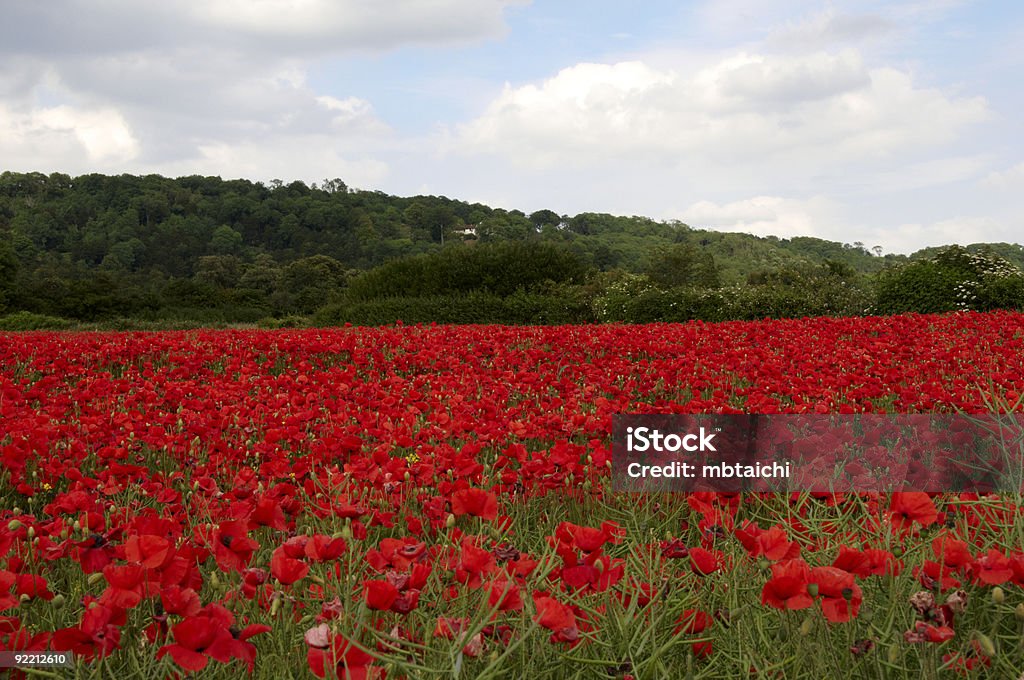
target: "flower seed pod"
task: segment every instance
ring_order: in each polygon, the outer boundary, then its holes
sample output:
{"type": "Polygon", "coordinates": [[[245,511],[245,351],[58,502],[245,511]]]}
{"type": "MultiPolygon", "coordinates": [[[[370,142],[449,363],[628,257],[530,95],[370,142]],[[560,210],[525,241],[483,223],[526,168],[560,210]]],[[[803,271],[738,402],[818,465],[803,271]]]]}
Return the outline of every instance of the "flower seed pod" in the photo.
{"type": "Polygon", "coordinates": [[[988,636],[978,631],[975,635],[975,640],[981,653],[990,658],[995,656],[997,651],[994,642],[988,636]]]}
{"type": "Polygon", "coordinates": [[[1015,615],[1018,620],[1024,622],[1024,603],[1022,603],[1017,605],[1015,609],[1015,615]]]}
{"type": "Polygon", "coordinates": [[[455,515],[450,513],[447,517],[445,523],[447,528],[451,529],[451,528],[455,527],[456,521],[455,515]]]}
{"type": "Polygon", "coordinates": [[[1003,604],[1006,598],[1005,591],[1001,587],[997,586],[992,590],[991,599],[994,604],[999,605],[1003,604]]]}
{"type": "Polygon", "coordinates": [[[802,623],[799,629],[800,635],[806,636],[812,633],[814,628],[814,622],[812,618],[808,617],[802,623]]]}
{"type": "Polygon", "coordinates": [[[8,522],[7,529],[10,531],[15,531],[23,527],[25,525],[21,521],[16,519],[13,519],[8,522]]]}
{"type": "Polygon", "coordinates": [[[807,593],[812,597],[817,597],[819,593],[819,585],[816,583],[809,583],[807,587],[807,593]]]}

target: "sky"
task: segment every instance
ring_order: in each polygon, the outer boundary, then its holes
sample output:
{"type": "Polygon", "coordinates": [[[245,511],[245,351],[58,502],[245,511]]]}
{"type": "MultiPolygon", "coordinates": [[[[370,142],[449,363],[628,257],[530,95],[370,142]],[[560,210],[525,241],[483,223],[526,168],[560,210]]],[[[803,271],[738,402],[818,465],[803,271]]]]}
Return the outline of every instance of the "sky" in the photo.
{"type": "Polygon", "coordinates": [[[0,0],[0,170],[112,174],[213,175],[267,182],[340,178],[350,187],[403,195],[432,194],[530,213],[545,208],[567,216],[587,211],[678,220],[694,227],[788,237],[812,236],[906,253],[925,246],[986,241],[1024,242],[1024,3],[999,0],[814,1],[810,0],[282,0],[46,0],[0,0]]]}

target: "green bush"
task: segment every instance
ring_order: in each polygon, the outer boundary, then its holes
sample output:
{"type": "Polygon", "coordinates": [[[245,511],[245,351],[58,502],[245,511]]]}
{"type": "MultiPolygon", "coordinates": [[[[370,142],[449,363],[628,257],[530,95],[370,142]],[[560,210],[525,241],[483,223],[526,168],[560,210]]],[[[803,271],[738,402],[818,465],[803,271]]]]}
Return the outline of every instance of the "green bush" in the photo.
{"type": "Polygon", "coordinates": [[[1024,276],[1019,273],[1017,275],[998,277],[990,277],[984,280],[974,291],[975,298],[973,308],[979,311],[988,311],[1000,309],[1010,309],[1019,310],[1024,309],[1024,276]]]}
{"type": "Polygon", "coordinates": [[[605,287],[595,296],[594,307],[596,316],[601,320],[633,323],[702,321],[753,320],[768,318],[792,318],[808,316],[846,316],[863,314],[871,302],[870,292],[861,278],[850,272],[824,266],[804,270],[784,270],[760,273],[755,283],[711,289],[692,287],[677,287],[666,290],[658,289],[646,276],[622,275],[607,279],[605,287]]]}
{"type": "Polygon", "coordinates": [[[935,313],[963,310],[986,311],[996,309],[1024,309],[1024,274],[1010,262],[992,253],[972,253],[959,246],[953,246],[928,259],[921,260],[883,271],[878,277],[873,311],[883,314],[894,314],[910,312],[935,313]]]}
{"type": "Polygon", "coordinates": [[[396,297],[328,305],[317,312],[313,321],[315,325],[328,326],[349,323],[356,325],[382,325],[394,323],[400,320],[405,323],[475,324],[546,325],[584,323],[593,321],[589,305],[584,299],[575,299],[570,295],[564,296],[519,291],[505,297],[483,292],[438,296],[396,297]]]}
{"type": "Polygon", "coordinates": [[[268,329],[278,329],[301,328],[305,327],[309,325],[309,318],[298,316],[286,316],[281,318],[267,317],[259,319],[256,323],[259,328],[268,329]]]}
{"type": "Polygon", "coordinates": [[[358,276],[351,281],[345,296],[348,301],[366,301],[380,298],[441,296],[480,291],[506,298],[521,288],[531,292],[552,282],[557,284],[582,283],[589,271],[580,257],[564,246],[543,242],[501,242],[450,246],[438,252],[395,260],[358,276]]]}
{"type": "Polygon", "coordinates": [[[0,331],[66,330],[72,326],[73,322],[66,319],[24,311],[20,311],[0,317],[0,331]]]}

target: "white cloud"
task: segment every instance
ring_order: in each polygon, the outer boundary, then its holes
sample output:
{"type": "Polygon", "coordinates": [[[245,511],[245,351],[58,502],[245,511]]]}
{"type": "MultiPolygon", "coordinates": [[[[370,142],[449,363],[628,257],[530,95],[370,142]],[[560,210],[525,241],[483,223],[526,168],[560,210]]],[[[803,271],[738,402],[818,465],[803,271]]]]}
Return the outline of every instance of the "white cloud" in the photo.
{"type": "Polygon", "coordinates": [[[391,0],[384,2],[369,0],[168,0],[162,3],[142,3],[131,0],[54,0],[43,3],[5,4],[5,20],[0,27],[0,53],[42,55],[53,58],[74,57],[217,45],[258,55],[342,54],[354,51],[383,51],[409,45],[440,45],[463,44],[501,35],[505,31],[504,12],[511,5],[522,4],[524,0],[391,0]]]}
{"type": "Polygon", "coordinates": [[[321,167],[350,168],[364,182],[382,176],[385,163],[368,159],[393,145],[394,133],[360,93],[316,90],[308,81],[308,72],[317,59],[354,53],[378,53],[407,46],[456,46],[500,35],[505,29],[504,10],[524,0],[396,0],[388,3],[363,0],[173,0],[157,5],[124,0],[56,0],[7,6],[0,27],[0,143],[5,169],[83,170],[108,169],[186,170],[189,162],[236,176],[251,173],[263,178],[283,165],[301,178],[309,175],[298,161],[304,157],[321,167]],[[258,154],[259,148],[275,149],[281,158],[258,154]],[[258,169],[255,158],[263,157],[269,167],[258,169]]]}
{"type": "Polygon", "coordinates": [[[985,120],[989,112],[984,98],[951,97],[938,90],[916,86],[909,74],[890,67],[868,69],[854,50],[834,54],[818,53],[796,57],[738,54],[692,73],[683,68],[658,70],[641,61],[575,65],[538,84],[507,86],[479,117],[456,130],[455,145],[465,151],[495,153],[527,166],[558,164],[581,165],[617,157],[675,159],[681,162],[750,162],[762,168],[784,161],[791,170],[814,170],[847,160],[886,157],[954,139],[965,126],[985,120]]]}
{"type": "Polygon", "coordinates": [[[851,230],[863,236],[859,239],[870,245],[877,243],[882,244],[886,252],[910,253],[925,247],[955,244],[966,245],[973,243],[1014,240],[1015,236],[1012,230],[1005,224],[993,218],[985,216],[955,216],[951,218],[925,223],[906,223],[883,228],[864,228],[851,230]]]}
{"type": "Polygon", "coordinates": [[[819,197],[806,200],[788,199],[776,196],[757,196],[750,198],[721,204],[706,200],[696,202],[679,212],[678,219],[695,228],[705,228],[718,231],[751,233],[761,236],[773,235],[785,238],[795,236],[815,236],[827,238],[821,229],[827,229],[833,220],[834,206],[826,199],[819,197]]]}
{"type": "Polygon", "coordinates": [[[994,171],[988,174],[983,182],[985,186],[997,189],[1009,189],[1024,188],[1024,161],[1002,171],[994,171]]]}
{"type": "Polygon", "coordinates": [[[0,104],[0,153],[7,168],[48,169],[59,167],[64,170],[70,160],[77,169],[112,168],[136,158],[139,153],[139,143],[125,119],[117,109],[109,108],[86,109],[63,105],[53,107],[18,110],[0,104]]]}
{"type": "Polygon", "coordinates": [[[175,175],[201,174],[264,180],[277,178],[287,181],[298,179],[308,182],[319,181],[325,178],[342,177],[349,186],[356,188],[372,188],[380,185],[389,174],[389,164],[372,157],[360,155],[352,157],[327,135],[301,135],[275,138],[258,142],[224,143],[205,144],[200,147],[198,155],[183,161],[162,165],[164,174],[175,175]]]}
{"type": "Polygon", "coordinates": [[[262,40],[281,41],[292,46],[299,39],[309,48],[314,47],[335,52],[356,49],[389,49],[400,45],[463,42],[499,35],[504,29],[503,12],[508,5],[519,4],[518,0],[392,0],[386,3],[363,0],[199,0],[184,3],[189,16],[198,23],[236,34],[257,37],[262,40]]]}
{"type": "Polygon", "coordinates": [[[831,7],[826,10],[794,22],[788,22],[783,26],[774,30],[768,39],[768,44],[784,50],[794,50],[821,49],[838,44],[859,42],[884,35],[895,29],[895,24],[883,16],[876,14],[865,14],[843,13],[831,7]]]}

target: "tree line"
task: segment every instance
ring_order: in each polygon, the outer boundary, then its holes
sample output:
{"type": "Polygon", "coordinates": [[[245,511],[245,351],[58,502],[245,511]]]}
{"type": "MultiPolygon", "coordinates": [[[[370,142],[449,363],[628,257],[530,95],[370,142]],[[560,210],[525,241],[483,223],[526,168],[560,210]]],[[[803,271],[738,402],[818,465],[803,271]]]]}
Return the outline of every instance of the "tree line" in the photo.
{"type": "MultiPolygon", "coordinates": [[[[414,317],[445,316],[440,310],[466,307],[470,294],[486,320],[541,321],[603,320],[612,309],[624,320],[690,314],[709,316],[713,308],[732,309],[732,315],[751,315],[763,308],[778,314],[847,312],[877,304],[877,285],[901,266],[935,257],[933,250],[913,257],[880,254],[858,243],[852,245],[805,237],[785,239],[698,230],[678,222],[586,212],[571,216],[544,209],[528,213],[433,196],[400,197],[350,188],[339,178],[316,183],[255,182],[198,176],[180,177],[0,173],[0,315],[20,313],[83,321],[133,319],[141,321],[252,322],[260,319],[313,316],[326,322],[387,320],[403,310],[414,317]],[[720,299],[750,299],[739,306],[719,304],[720,299]]],[[[974,246],[1019,268],[1024,262],[1019,245],[974,246]]],[[[1013,299],[1012,285],[1001,297],[1013,299]]]]}

